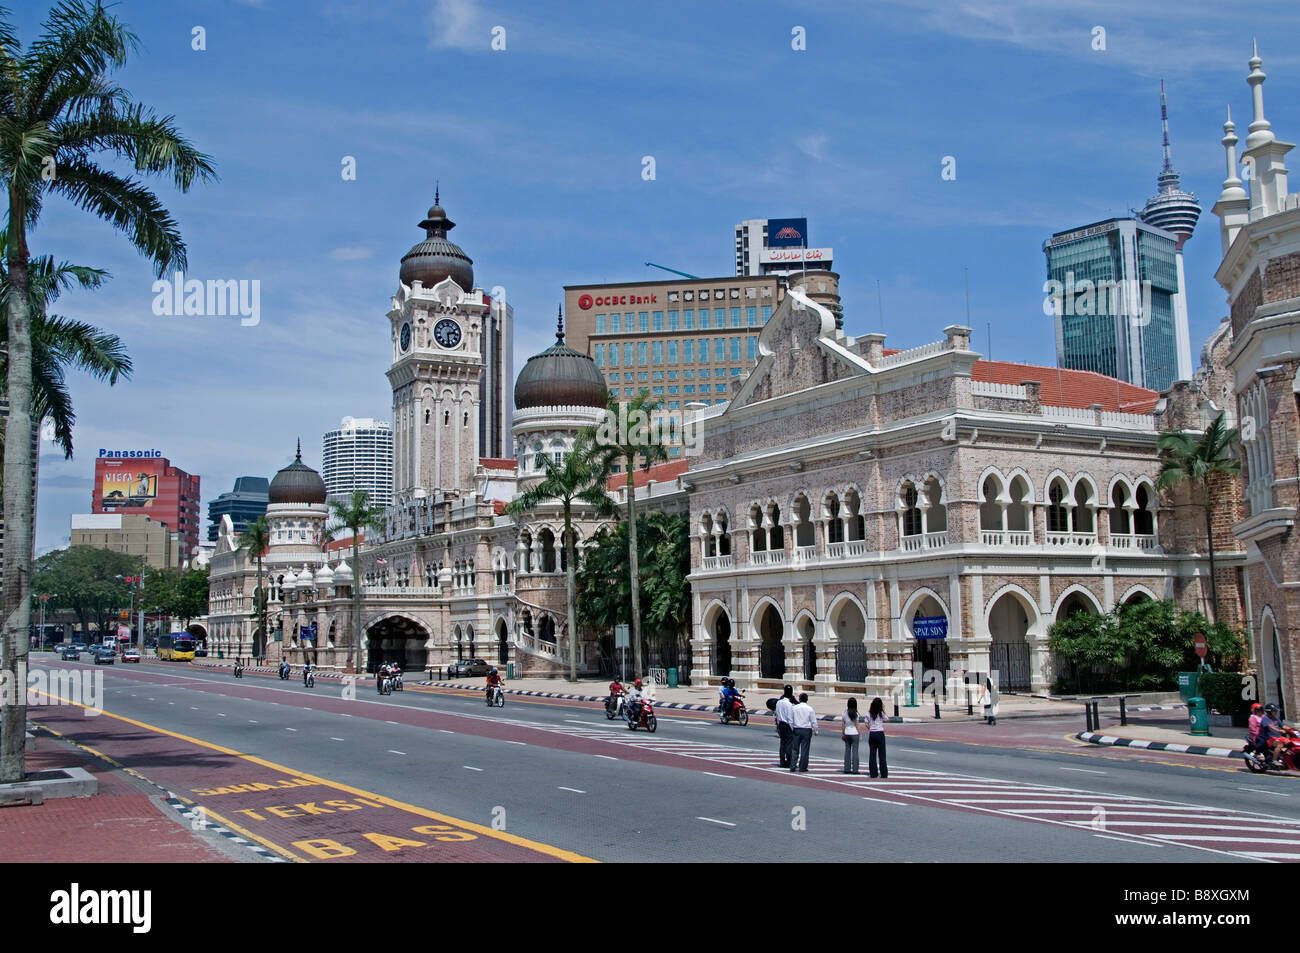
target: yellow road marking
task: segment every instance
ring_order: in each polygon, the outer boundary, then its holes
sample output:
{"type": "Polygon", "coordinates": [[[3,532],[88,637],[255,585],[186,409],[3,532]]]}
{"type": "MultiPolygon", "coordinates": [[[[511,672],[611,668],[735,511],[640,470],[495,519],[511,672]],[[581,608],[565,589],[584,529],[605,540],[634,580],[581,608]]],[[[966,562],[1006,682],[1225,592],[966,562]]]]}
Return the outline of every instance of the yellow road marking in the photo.
{"type": "Polygon", "coordinates": [[[204,812],[223,826],[261,844],[288,859],[300,863],[308,863],[306,859],[294,854],[281,846],[252,832],[245,828],[225,818],[205,805],[201,805],[204,812]]]}
{"type": "MultiPolygon", "coordinates": [[[[556,847],[430,810],[336,781],[317,776],[229,748],[110,712],[103,708],[103,715],[146,730],[155,732],[249,762],[358,796],[368,798],[392,807],[430,819],[452,824],[494,839],[563,860],[576,863],[597,863],[595,859],[556,847]]],[[[37,693],[77,707],[89,708],[80,703],[38,691],[37,693]]]]}

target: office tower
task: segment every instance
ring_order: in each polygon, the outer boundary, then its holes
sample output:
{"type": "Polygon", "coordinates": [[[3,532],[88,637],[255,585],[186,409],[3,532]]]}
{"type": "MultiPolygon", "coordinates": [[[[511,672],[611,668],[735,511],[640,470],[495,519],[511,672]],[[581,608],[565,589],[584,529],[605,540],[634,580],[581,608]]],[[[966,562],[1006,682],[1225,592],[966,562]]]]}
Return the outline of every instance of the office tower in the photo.
{"type": "Polygon", "coordinates": [[[210,522],[208,537],[209,542],[216,542],[222,517],[230,514],[236,534],[241,533],[253,522],[266,513],[269,500],[269,481],[263,477],[243,476],[236,479],[233,490],[220,495],[209,503],[208,516],[210,522]]]}
{"type": "Polygon", "coordinates": [[[736,276],[786,275],[807,269],[833,271],[833,249],[809,247],[806,217],[781,219],[748,220],[734,226],[736,276]]]}
{"type": "Polygon", "coordinates": [[[367,418],[349,417],[342,418],[340,428],[328,432],[323,436],[322,473],[327,489],[328,499],[343,502],[349,500],[354,489],[368,492],[372,504],[388,506],[392,501],[393,455],[393,434],[389,423],[367,418]]]}
{"type": "Polygon", "coordinates": [[[184,558],[190,558],[199,543],[200,478],[175,467],[155,449],[115,450],[99,449],[96,461],[92,499],[92,514],[145,514],[181,536],[184,558]]]}

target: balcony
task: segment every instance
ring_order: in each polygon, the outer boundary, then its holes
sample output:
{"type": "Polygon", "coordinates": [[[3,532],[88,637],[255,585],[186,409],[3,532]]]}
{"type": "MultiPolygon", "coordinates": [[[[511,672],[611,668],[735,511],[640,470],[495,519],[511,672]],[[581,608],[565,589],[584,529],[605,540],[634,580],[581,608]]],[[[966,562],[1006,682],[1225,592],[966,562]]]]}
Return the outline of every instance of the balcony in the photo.
{"type": "Polygon", "coordinates": [[[749,558],[750,565],[769,565],[782,564],[786,562],[786,554],[784,550],[763,550],[761,551],[751,551],[749,558]]]}
{"type": "Polygon", "coordinates": [[[981,530],[981,542],[987,546],[999,546],[1026,547],[1032,545],[1033,541],[1032,533],[1027,531],[995,530],[981,530]]]}
{"type": "Polygon", "coordinates": [[[1109,546],[1114,549],[1130,549],[1145,552],[1155,552],[1158,548],[1158,544],[1154,535],[1150,534],[1137,534],[1133,535],[1114,535],[1109,538],[1109,546]]]}
{"type": "Polygon", "coordinates": [[[1089,548],[1097,545],[1098,538],[1096,533],[1078,532],[1047,532],[1046,537],[1047,545],[1065,548],[1089,548]]]}
{"type": "Polygon", "coordinates": [[[729,553],[725,555],[711,556],[705,556],[703,559],[703,567],[706,571],[715,570],[728,569],[732,567],[732,557],[729,553]]]}
{"type": "Polygon", "coordinates": [[[917,552],[942,548],[948,545],[948,535],[946,531],[934,532],[903,537],[901,548],[904,552],[917,552]]]}
{"type": "Polygon", "coordinates": [[[794,559],[795,563],[807,563],[816,560],[816,549],[815,545],[809,545],[807,546],[800,546],[796,547],[794,559]]]}
{"type": "Polygon", "coordinates": [[[846,548],[846,556],[850,558],[857,557],[863,557],[868,555],[867,540],[850,540],[845,544],[846,548]]]}

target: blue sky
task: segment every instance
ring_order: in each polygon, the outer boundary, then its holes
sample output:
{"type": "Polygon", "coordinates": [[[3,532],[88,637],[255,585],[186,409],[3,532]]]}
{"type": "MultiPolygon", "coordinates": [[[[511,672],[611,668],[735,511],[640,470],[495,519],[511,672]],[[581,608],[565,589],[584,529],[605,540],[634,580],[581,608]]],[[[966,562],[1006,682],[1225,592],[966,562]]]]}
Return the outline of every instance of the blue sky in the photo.
{"type": "MultiPolygon", "coordinates": [[[[1052,322],[1042,314],[1043,242],[1052,232],[1140,209],[1160,171],[1159,80],[1167,81],[1174,163],[1205,212],[1185,251],[1194,355],[1226,311],[1213,275],[1221,251],[1212,207],[1224,176],[1221,122],[1230,103],[1243,141],[1250,108],[1246,61],[1255,35],[1264,61],[1266,113],[1281,140],[1300,139],[1300,9],[1290,3],[1228,5],[1201,0],[1136,5],[1126,0],[874,0],[870,3],[513,3],[470,0],[121,2],[114,10],[140,37],[141,51],[116,78],[141,101],[168,115],[216,163],[221,181],[183,195],[157,183],[189,243],[189,277],[260,280],[261,324],[244,328],[237,318],[154,316],[151,270],[113,230],[52,198],[31,241],[33,253],[109,269],[114,279],[98,293],[66,295],[57,310],[120,333],[136,363],[135,378],[114,388],[74,378],[77,456],[71,461],[42,444],[37,552],[65,544],[71,513],[88,511],[96,448],[156,448],[203,481],[204,505],[242,474],[272,476],[302,437],[306,462],[319,467],[321,434],[346,415],[390,418],[388,307],[400,257],[416,240],[436,182],[481,287],[503,286],[516,312],[516,366],[549,343],[563,284],[655,279],[645,260],[706,276],[732,274],[732,226],[745,218],[807,216],[812,245],[833,246],[849,334],[879,329],[876,282],[881,285],[887,346],[909,347],[939,338],[944,325],[966,321],[963,268],[969,268],[975,347],[984,352],[991,323],[992,357],[1054,364],[1052,322]],[[956,180],[941,180],[942,157],[956,157],[956,180]],[[642,156],[656,157],[656,180],[642,180],[642,156]],[[356,157],[356,181],[341,178],[343,156],[356,157]],[[793,27],[806,30],[806,51],[791,49],[793,27]],[[205,28],[206,51],[192,50],[193,27],[205,28]],[[495,26],[505,27],[505,51],[490,49],[495,26]],[[1095,26],[1105,28],[1105,51],[1092,49],[1095,26]]],[[[16,19],[24,43],[34,38],[43,10],[31,3],[16,19]]]]}

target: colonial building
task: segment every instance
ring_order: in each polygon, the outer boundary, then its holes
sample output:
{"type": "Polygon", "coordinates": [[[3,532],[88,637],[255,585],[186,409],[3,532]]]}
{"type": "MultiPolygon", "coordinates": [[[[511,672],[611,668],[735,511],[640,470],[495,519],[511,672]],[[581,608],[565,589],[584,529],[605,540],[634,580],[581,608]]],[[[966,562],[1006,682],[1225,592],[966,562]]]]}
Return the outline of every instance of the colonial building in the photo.
{"type": "MultiPolygon", "coordinates": [[[[746,683],[798,679],[822,691],[841,686],[884,690],[918,661],[930,668],[999,672],[1003,688],[1048,690],[1057,675],[1046,642],[1050,623],[1074,611],[1101,612],[1133,599],[1166,599],[1210,613],[1203,511],[1186,496],[1157,492],[1159,432],[1170,427],[1199,429],[1218,412],[1186,382],[1162,395],[1096,373],[984,361],[970,348],[970,328],[949,326],[943,340],[905,351],[887,351],[882,333],[849,337],[838,326],[837,276],[829,271],[798,276],[759,338],[760,359],[730,403],[698,413],[704,451],[686,474],[693,527],[694,663],[697,677],[730,673],[746,683]]],[[[1244,557],[1225,529],[1218,544],[1222,617],[1240,622],[1240,591],[1231,578],[1244,557]]]]}
{"type": "Polygon", "coordinates": [[[1224,125],[1227,176],[1213,212],[1220,218],[1223,259],[1215,277],[1228,293],[1231,323],[1227,364],[1237,405],[1246,511],[1233,528],[1246,549],[1246,606],[1262,697],[1280,701],[1289,719],[1300,710],[1300,541],[1294,531],[1299,500],[1297,459],[1300,443],[1300,254],[1300,194],[1289,192],[1284,156],[1295,146],[1277,139],[1264,112],[1262,61],[1257,51],[1248,62],[1254,112],[1242,157],[1243,175],[1238,174],[1235,127],[1230,114],[1224,125]],[[1250,181],[1249,195],[1243,186],[1243,177],[1250,181]]]}

